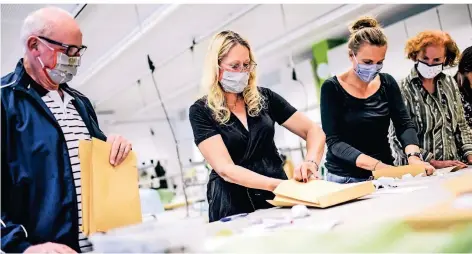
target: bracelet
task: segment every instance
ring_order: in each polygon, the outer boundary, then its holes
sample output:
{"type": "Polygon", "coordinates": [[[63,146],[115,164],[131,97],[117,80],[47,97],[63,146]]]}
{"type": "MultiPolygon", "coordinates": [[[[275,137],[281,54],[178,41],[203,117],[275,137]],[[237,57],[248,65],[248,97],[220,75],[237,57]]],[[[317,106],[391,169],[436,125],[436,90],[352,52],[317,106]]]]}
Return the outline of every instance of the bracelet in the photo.
{"type": "Polygon", "coordinates": [[[380,160],[378,161],[377,162],[374,166],[373,170],[371,171],[375,171],[377,166],[380,162],[380,160]]]}
{"type": "Polygon", "coordinates": [[[314,163],[315,164],[317,169],[319,169],[319,165],[313,160],[306,160],[306,162],[314,163]]]}

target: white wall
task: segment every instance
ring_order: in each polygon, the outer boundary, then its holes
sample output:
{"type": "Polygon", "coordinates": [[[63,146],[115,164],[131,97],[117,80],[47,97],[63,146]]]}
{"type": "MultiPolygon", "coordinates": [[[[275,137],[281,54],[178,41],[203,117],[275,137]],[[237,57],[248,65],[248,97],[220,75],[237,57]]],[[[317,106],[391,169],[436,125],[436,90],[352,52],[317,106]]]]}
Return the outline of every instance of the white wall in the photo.
{"type": "MultiPolygon", "coordinates": [[[[292,70],[288,67],[281,68],[282,75],[281,76],[281,83],[271,86],[271,89],[279,94],[293,106],[299,110],[302,110],[313,105],[318,104],[319,98],[317,99],[314,76],[311,64],[311,60],[306,60],[296,64],[295,67],[298,79],[300,80],[302,84],[296,82],[292,80],[292,70]]],[[[305,141],[283,127],[276,124],[276,129],[275,140],[277,148],[291,148],[296,149],[300,147],[300,142],[304,145],[305,141]]],[[[301,151],[294,151],[290,152],[284,152],[297,166],[302,160],[302,156],[301,151]]],[[[310,119],[318,123],[321,123],[319,111],[319,107],[315,109],[304,112],[310,119]]]]}

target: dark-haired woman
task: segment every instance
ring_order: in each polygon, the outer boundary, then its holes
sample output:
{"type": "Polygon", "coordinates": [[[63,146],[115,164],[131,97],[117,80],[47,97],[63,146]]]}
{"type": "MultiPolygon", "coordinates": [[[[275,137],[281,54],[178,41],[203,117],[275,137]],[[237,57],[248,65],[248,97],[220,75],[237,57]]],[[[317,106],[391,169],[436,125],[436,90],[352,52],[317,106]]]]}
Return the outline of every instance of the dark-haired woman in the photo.
{"type": "Polygon", "coordinates": [[[461,96],[462,104],[463,102],[464,112],[465,118],[470,128],[472,129],[472,45],[463,51],[459,64],[457,73],[455,77],[458,85],[461,96]]]}

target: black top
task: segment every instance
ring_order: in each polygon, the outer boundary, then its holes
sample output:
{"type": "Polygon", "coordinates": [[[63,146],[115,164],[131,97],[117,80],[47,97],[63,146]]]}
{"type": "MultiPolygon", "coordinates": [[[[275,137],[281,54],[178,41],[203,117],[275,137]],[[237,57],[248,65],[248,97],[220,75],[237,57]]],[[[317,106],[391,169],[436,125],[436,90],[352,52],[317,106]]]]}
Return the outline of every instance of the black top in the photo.
{"type": "MultiPolygon", "coordinates": [[[[282,124],[295,113],[296,109],[279,95],[269,89],[258,87],[259,91],[264,99],[264,106],[258,116],[252,117],[247,114],[248,131],[232,112],[229,121],[225,124],[219,124],[214,118],[211,111],[207,106],[205,98],[198,100],[190,107],[189,116],[195,140],[197,146],[206,139],[215,135],[220,135],[234,163],[238,165],[263,175],[280,179],[288,179],[283,169],[283,164],[274,142],[274,123],[282,124]]],[[[261,190],[248,189],[244,187],[226,182],[212,169],[207,193],[210,207],[210,221],[218,220],[222,217],[243,212],[251,212],[260,208],[265,208],[269,204],[264,200],[274,195],[261,190]]]]}
{"type": "Polygon", "coordinates": [[[329,79],[324,82],[321,89],[321,112],[322,126],[327,138],[328,151],[326,157],[326,166],[329,172],[342,176],[365,178],[371,177],[372,171],[356,167],[357,157],[362,153],[377,159],[387,164],[393,165],[393,159],[388,140],[388,131],[391,119],[397,132],[398,138],[404,147],[411,144],[419,145],[416,131],[404,104],[398,85],[393,77],[388,74],[380,73],[381,87],[372,95],[365,99],[356,98],[348,93],[341,85],[336,76],[329,79]]]}

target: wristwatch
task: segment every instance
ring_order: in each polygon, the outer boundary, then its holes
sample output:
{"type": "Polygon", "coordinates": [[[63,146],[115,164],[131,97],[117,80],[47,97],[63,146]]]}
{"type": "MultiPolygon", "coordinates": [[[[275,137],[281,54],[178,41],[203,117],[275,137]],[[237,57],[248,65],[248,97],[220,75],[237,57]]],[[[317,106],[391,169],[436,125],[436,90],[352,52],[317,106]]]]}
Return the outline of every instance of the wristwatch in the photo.
{"type": "Polygon", "coordinates": [[[418,157],[421,161],[425,161],[424,160],[421,153],[417,152],[411,152],[413,153],[408,153],[407,156],[408,160],[411,156],[415,156],[418,157]]]}

